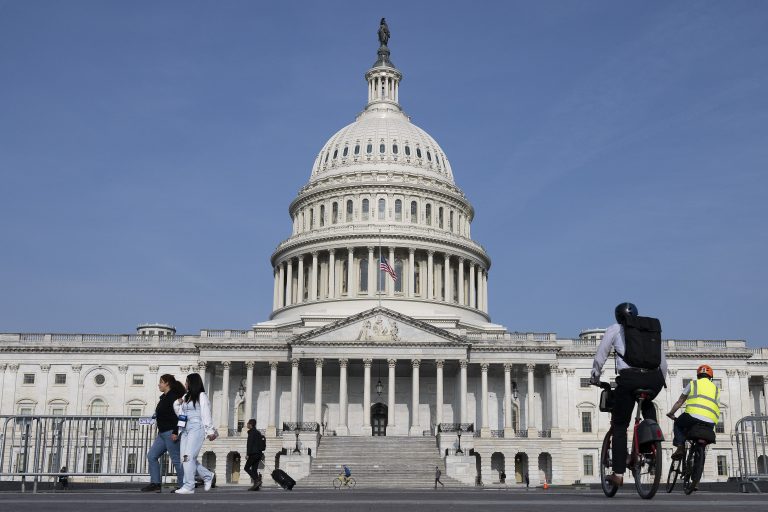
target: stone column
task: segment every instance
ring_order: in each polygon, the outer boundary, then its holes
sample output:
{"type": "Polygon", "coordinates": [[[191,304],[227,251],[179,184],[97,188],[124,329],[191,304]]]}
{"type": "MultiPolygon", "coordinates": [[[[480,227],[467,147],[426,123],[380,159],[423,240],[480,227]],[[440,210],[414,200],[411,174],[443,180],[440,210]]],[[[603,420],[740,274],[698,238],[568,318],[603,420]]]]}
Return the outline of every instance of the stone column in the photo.
{"type": "Polygon", "coordinates": [[[420,425],[419,410],[419,396],[420,390],[419,386],[420,360],[416,359],[411,360],[412,368],[412,394],[411,417],[411,425],[409,434],[412,436],[422,436],[423,430],[420,425]]]}
{"type": "Polygon", "coordinates": [[[444,259],[444,296],[443,298],[445,302],[452,302],[452,291],[451,287],[452,283],[450,267],[450,255],[445,254],[444,259]]]}
{"type": "Polygon", "coordinates": [[[201,377],[203,384],[204,388],[206,389],[207,393],[210,397],[212,393],[212,385],[208,382],[207,375],[207,361],[198,361],[197,367],[197,371],[201,377]]]}
{"type": "Polygon", "coordinates": [[[368,358],[363,359],[364,367],[363,402],[363,430],[362,434],[365,436],[369,436],[372,434],[370,421],[371,405],[371,396],[370,392],[371,388],[371,373],[372,359],[368,358]]]}
{"type": "Polygon", "coordinates": [[[481,437],[490,437],[488,393],[488,373],[489,363],[481,363],[481,391],[482,397],[481,406],[482,414],[481,437]]]}
{"type": "MultiPolygon", "coordinates": [[[[580,426],[575,425],[574,422],[576,420],[575,415],[570,413],[570,411],[575,411],[575,398],[572,392],[569,392],[566,397],[567,399],[567,411],[569,411],[567,415],[568,420],[567,425],[568,431],[576,431],[580,426]]],[[[566,389],[572,390],[576,388],[575,375],[575,368],[566,368],[564,369],[566,376],[566,389]]]]}
{"type": "Polygon", "coordinates": [[[297,295],[294,302],[298,304],[303,302],[304,298],[304,285],[305,287],[304,279],[304,255],[298,255],[297,284],[297,295]]]}
{"type": "Polygon", "coordinates": [[[533,363],[526,364],[527,379],[526,426],[529,432],[529,438],[534,438],[537,436],[537,432],[534,415],[534,376],[535,364],[533,363]]]}
{"type": "Polygon", "coordinates": [[[316,370],[315,389],[314,412],[315,421],[320,425],[322,425],[322,399],[323,377],[323,373],[324,359],[320,358],[315,359],[316,370]]]}
{"type": "Polygon", "coordinates": [[[291,361],[291,383],[290,422],[298,422],[298,406],[299,408],[298,399],[299,371],[300,359],[294,357],[291,361]]]}
{"type": "Polygon", "coordinates": [[[229,428],[229,391],[230,369],[231,364],[230,361],[222,361],[223,373],[221,406],[220,430],[222,435],[226,435],[229,428]]]}
{"type": "Polygon", "coordinates": [[[460,370],[460,423],[468,423],[467,396],[467,370],[468,360],[459,360],[460,370]]]}
{"type": "Polygon", "coordinates": [[[512,413],[512,400],[513,402],[511,383],[511,376],[512,364],[505,362],[504,367],[504,426],[505,438],[508,439],[514,437],[514,433],[512,413]]]}
{"type": "Polygon", "coordinates": [[[270,382],[269,405],[268,420],[267,435],[273,437],[276,435],[276,428],[275,424],[276,420],[276,404],[277,382],[277,373],[278,361],[269,361],[270,371],[270,382]]]}
{"type": "Polygon", "coordinates": [[[469,285],[470,291],[469,298],[470,302],[469,306],[473,308],[477,308],[476,296],[475,281],[475,269],[476,265],[473,263],[471,263],[469,269],[470,274],[469,277],[469,285]]]}
{"type": "Polygon", "coordinates": [[[477,291],[478,295],[477,299],[478,303],[478,307],[481,311],[485,312],[484,294],[483,288],[484,284],[484,280],[483,276],[485,271],[480,266],[478,269],[477,282],[478,280],[477,286],[478,290],[477,291]]]}
{"type": "MultiPolygon", "coordinates": [[[[246,385],[245,408],[245,416],[244,421],[248,421],[252,417],[256,417],[253,413],[253,373],[255,362],[253,361],[245,361],[246,373],[246,385]]],[[[243,429],[244,435],[247,435],[247,429],[243,429]]]]}
{"type": "Polygon", "coordinates": [[[348,249],[348,256],[347,279],[347,297],[355,297],[357,292],[354,281],[354,248],[350,247],[348,249]]]}
{"type": "Polygon", "coordinates": [[[550,429],[552,433],[552,437],[556,437],[556,435],[559,431],[558,404],[559,400],[558,387],[558,382],[557,382],[560,371],[558,364],[550,364],[550,395],[551,417],[550,429]]]}
{"type": "Polygon", "coordinates": [[[280,284],[278,290],[278,298],[279,308],[285,307],[285,262],[279,263],[279,280],[280,284]]]}
{"type": "MultiPolygon", "coordinates": [[[[395,281],[389,276],[385,274],[384,279],[386,279],[387,287],[387,294],[390,298],[394,296],[395,281]]],[[[395,251],[393,247],[389,247],[389,262],[393,270],[395,270],[395,262],[394,255],[395,251]]]]}
{"type": "Polygon", "coordinates": [[[427,268],[427,300],[434,300],[434,251],[429,249],[428,253],[427,268]]]}
{"type": "Polygon", "coordinates": [[[293,262],[292,258],[287,261],[286,280],[286,296],[285,305],[288,306],[294,304],[292,287],[293,269],[293,262]]]}
{"type": "Polygon", "coordinates": [[[367,275],[368,283],[368,296],[374,296],[376,293],[376,282],[375,278],[376,274],[376,270],[378,267],[374,259],[374,246],[368,246],[368,277],[367,275]]]}
{"type": "Polygon", "coordinates": [[[407,292],[409,297],[414,297],[415,289],[415,248],[409,248],[409,271],[408,288],[407,292]]]}
{"type": "Polygon", "coordinates": [[[754,403],[751,399],[749,387],[749,370],[738,370],[739,379],[738,379],[741,398],[741,417],[752,415],[753,411],[754,403]]]}
{"type": "Polygon", "coordinates": [[[763,385],[762,389],[763,393],[763,408],[762,415],[768,415],[768,374],[763,375],[763,385]]]}
{"type": "Polygon", "coordinates": [[[328,298],[336,298],[335,291],[335,249],[329,249],[329,257],[328,280],[328,298]]]}
{"type": "Polygon", "coordinates": [[[435,420],[436,426],[443,422],[443,403],[444,399],[443,394],[443,378],[444,360],[436,360],[436,397],[435,420]]]}
{"type": "Polygon", "coordinates": [[[458,305],[465,305],[464,294],[464,279],[463,281],[464,273],[464,258],[459,258],[458,271],[458,305]]]}
{"type": "Polygon", "coordinates": [[[273,310],[278,309],[279,305],[279,272],[276,266],[273,270],[274,281],[273,296],[273,310]]]}
{"type": "Polygon", "coordinates": [[[343,358],[339,360],[340,371],[339,388],[339,422],[336,428],[336,434],[343,436],[349,435],[348,422],[348,405],[347,382],[347,373],[348,359],[343,358]]]}
{"type": "Polygon", "coordinates": [[[484,273],[483,278],[484,282],[483,286],[483,290],[484,298],[483,297],[484,305],[484,312],[488,313],[488,274],[487,269],[484,273]]]}
{"type": "Polygon", "coordinates": [[[387,429],[394,427],[396,418],[395,415],[395,377],[396,359],[388,359],[388,368],[389,366],[388,375],[388,422],[387,429]]]}
{"type": "Polygon", "coordinates": [[[310,284],[310,300],[314,301],[318,299],[319,290],[317,289],[318,277],[318,252],[313,250],[312,255],[312,280],[310,284]]]}

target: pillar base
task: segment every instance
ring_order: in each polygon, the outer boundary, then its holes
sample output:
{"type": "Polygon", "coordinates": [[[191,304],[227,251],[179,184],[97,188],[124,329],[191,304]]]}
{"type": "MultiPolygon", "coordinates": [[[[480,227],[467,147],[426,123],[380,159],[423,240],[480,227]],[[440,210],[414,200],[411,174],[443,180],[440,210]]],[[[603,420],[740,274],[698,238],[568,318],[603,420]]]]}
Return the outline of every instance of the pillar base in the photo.
{"type": "Polygon", "coordinates": [[[266,437],[276,437],[276,427],[274,426],[268,426],[266,429],[266,437]]]}
{"type": "Polygon", "coordinates": [[[483,438],[490,438],[491,436],[491,431],[489,427],[482,427],[480,431],[480,437],[483,438]]]}
{"type": "Polygon", "coordinates": [[[372,430],[370,425],[363,425],[362,429],[361,436],[366,437],[371,437],[372,435],[372,430]]]}
{"type": "Polygon", "coordinates": [[[348,426],[344,425],[340,425],[336,427],[335,432],[336,436],[349,436],[349,430],[348,426]]]}
{"type": "Polygon", "coordinates": [[[527,430],[529,439],[534,439],[538,438],[538,429],[535,427],[528,427],[527,430]]]}
{"type": "Polygon", "coordinates": [[[516,434],[514,429],[510,427],[505,427],[503,431],[504,431],[504,437],[507,439],[513,438],[517,435],[516,434]]]}
{"type": "Polygon", "coordinates": [[[551,433],[551,438],[560,438],[561,436],[561,431],[559,427],[553,427],[550,429],[551,433]]]}
{"type": "Polygon", "coordinates": [[[423,430],[424,430],[421,426],[417,425],[415,425],[410,427],[409,432],[409,436],[418,437],[424,436],[423,435],[423,430]]]}

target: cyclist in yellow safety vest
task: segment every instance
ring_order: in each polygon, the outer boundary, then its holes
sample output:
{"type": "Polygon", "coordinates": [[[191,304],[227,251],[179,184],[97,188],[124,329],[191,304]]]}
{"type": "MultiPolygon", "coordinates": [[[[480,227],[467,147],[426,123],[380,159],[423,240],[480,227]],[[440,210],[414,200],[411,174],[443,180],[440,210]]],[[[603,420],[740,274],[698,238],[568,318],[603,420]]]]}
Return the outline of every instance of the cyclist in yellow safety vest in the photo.
{"type": "Polygon", "coordinates": [[[673,444],[678,449],[672,454],[672,459],[680,459],[683,455],[686,432],[694,425],[701,425],[714,429],[720,418],[719,396],[720,390],[712,381],[714,373],[712,368],[705,364],[698,367],[696,380],[689,383],[684,389],[679,399],[672,407],[667,416],[674,420],[674,435],[673,444]],[[685,412],[675,419],[674,414],[685,402],[685,412]]]}

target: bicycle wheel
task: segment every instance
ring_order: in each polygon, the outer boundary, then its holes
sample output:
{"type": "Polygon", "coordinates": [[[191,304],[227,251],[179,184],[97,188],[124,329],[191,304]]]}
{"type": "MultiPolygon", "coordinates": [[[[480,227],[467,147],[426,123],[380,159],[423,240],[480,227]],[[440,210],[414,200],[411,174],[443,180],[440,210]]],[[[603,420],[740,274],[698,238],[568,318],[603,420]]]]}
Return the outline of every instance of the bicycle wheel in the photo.
{"type": "Polygon", "coordinates": [[[350,477],[348,481],[348,486],[351,490],[352,489],[355,487],[356,483],[356,481],[354,477],[350,477]]]}
{"type": "Polygon", "coordinates": [[[334,489],[340,489],[342,485],[342,482],[340,478],[336,477],[332,482],[334,489]]]}
{"type": "Polygon", "coordinates": [[[673,460],[668,473],[666,491],[667,493],[671,493],[674,488],[679,475],[682,460],[673,460]]]}
{"type": "Polygon", "coordinates": [[[601,486],[604,493],[609,498],[614,496],[618,490],[618,487],[606,481],[606,477],[611,473],[612,461],[612,429],[610,429],[603,441],[600,454],[600,461],[599,459],[600,470],[601,486]]]}
{"type": "Polygon", "coordinates": [[[684,490],[686,495],[689,495],[696,490],[696,488],[703,474],[705,454],[705,448],[701,444],[693,443],[689,457],[690,477],[686,480],[686,484],[684,490]]]}
{"type": "Polygon", "coordinates": [[[660,441],[655,441],[641,447],[641,452],[637,455],[637,460],[632,470],[636,489],[641,498],[646,499],[650,499],[654,497],[658,489],[660,483],[662,467],[662,454],[660,441]]]}

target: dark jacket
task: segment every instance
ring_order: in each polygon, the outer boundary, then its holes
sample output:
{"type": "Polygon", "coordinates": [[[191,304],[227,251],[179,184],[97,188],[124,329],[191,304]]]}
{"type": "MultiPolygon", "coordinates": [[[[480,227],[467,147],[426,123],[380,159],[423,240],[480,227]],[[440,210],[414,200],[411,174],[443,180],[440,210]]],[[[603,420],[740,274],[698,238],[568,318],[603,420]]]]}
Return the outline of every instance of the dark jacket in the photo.
{"type": "Polygon", "coordinates": [[[173,391],[170,391],[165,394],[161,395],[155,410],[155,414],[156,424],[159,432],[164,432],[172,430],[174,434],[178,434],[178,418],[174,410],[173,404],[175,400],[179,398],[173,391]]]}
{"type": "MultiPolygon", "coordinates": [[[[261,444],[261,440],[264,436],[260,431],[254,428],[248,430],[247,445],[246,454],[249,456],[257,455],[262,453],[261,444]]],[[[265,437],[263,441],[266,441],[265,437]]]]}

